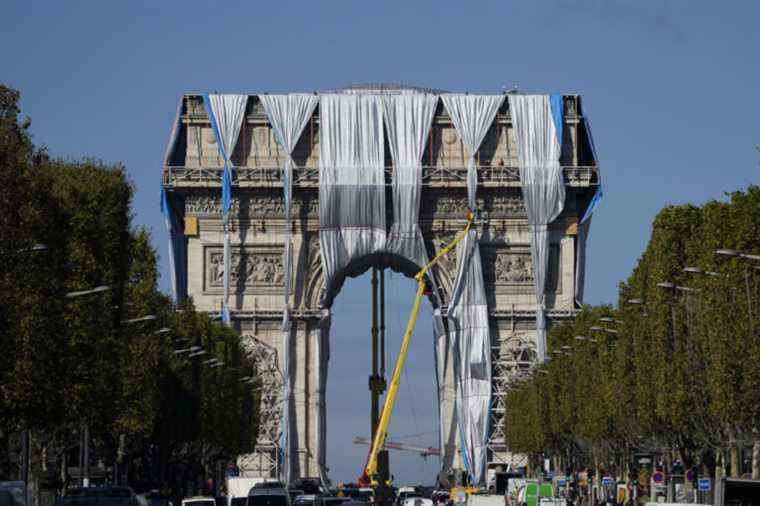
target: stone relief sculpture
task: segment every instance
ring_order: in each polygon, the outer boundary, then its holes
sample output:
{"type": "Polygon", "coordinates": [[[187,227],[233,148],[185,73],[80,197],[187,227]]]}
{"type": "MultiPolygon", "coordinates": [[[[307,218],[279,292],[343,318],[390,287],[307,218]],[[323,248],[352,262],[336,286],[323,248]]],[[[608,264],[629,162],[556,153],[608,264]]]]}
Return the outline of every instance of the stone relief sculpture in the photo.
{"type": "Polygon", "coordinates": [[[522,254],[517,255],[503,254],[497,254],[494,263],[494,269],[495,281],[499,283],[518,284],[528,284],[533,283],[532,262],[530,256],[522,254]]]}
{"type": "MultiPolygon", "coordinates": [[[[231,259],[230,283],[235,284],[243,284],[247,286],[281,286],[284,280],[284,271],[282,255],[278,253],[260,252],[232,252],[231,259]]],[[[208,252],[207,273],[208,287],[223,287],[224,271],[223,252],[220,248],[208,252]]]]}

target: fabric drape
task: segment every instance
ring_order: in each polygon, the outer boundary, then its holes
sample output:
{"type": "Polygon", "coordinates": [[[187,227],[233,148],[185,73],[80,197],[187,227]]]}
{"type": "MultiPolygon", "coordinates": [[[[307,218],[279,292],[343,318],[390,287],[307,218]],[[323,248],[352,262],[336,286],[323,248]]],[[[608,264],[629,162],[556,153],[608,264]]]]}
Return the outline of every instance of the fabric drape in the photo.
{"type": "MultiPolygon", "coordinates": [[[[464,463],[473,483],[480,484],[484,483],[491,395],[491,373],[489,321],[477,233],[471,229],[457,249],[457,274],[454,288],[448,310],[449,331],[453,333],[453,360],[455,381],[457,386],[455,408],[464,463]]],[[[504,99],[502,95],[491,96],[479,95],[446,94],[441,97],[460,138],[468,151],[468,164],[467,187],[469,208],[474,210],[476,205],[477,175],[474,156],[493,122],[497,112],[504,99]]]]}
{"type": "Polygon", "coordinates": [[[325,94],[320,97],[320,135],[319,186],[320,250],[325,286],[325,296],[322,307],[329,307],[339,285],[338,275],[354,260],[384,250],[386,235],[383,120],[381,97],[372,95],[325,94]]]}
{"type": "Polygon", "coordinates": [[[467,179],[468,201],[470,209],[475,209],[475,198],[477,186],[477,172],[475,155],[489,129],[492,124],[496,114],[504,99],[504,95],[476,95],[454,94],[443,94],[441,97],[450,116],[455,128],[466,148],[468,157],[467,170],[467,179]]]}
{"type": "Polygon", "coordinates": [[[428,260],[421,232],[418,223],[422,182],[422,158],[429,134],[438,99],[435,95],[419,93],[383,95],[383,112],[387,137],[394,167],[392,181],[393,223],[387,238],[386,251],[409,259],[420,267],[424,266],[428,260]]]}
{"type": "Polygon", "coordinates": [[[290,417],[293,407],[290,363],[291,339],[292,335],[290,321],[290,291],[292,283],[292,225],[291,216],[293,151],[318,102],[318,98],[313,94],[289,94],[285,95],[259,95],[278,143],[286,153],[282,169],[283,181],[285,232],[283,261],[284,269],[284,289],[283,336],[282,348],[283,352],[283,391],[284,407],[283,411],[281,445],[284,450],[283,478],[285,483],[290,483],[292,469],[293,429],[290,417]]]}
{"type": "MultiPolygon", "coordinates": [[[[603,196],[603,187],[601,181],[601,176],[597,175],[599,182],[596,190],[584,214],[579,223],[579,227],[577,241],[578,252],[576,256],[576,284],[575,299],[578,304],[582,304],[584,298],[587,244],[590,234],[591,223],[594,210],[599,204],[603,196]]],[[[591,150],[593,166],[598,166],[598,161],[596,148],[593,137],[590,121],[583,111],[581,103],[579,101],[579,113],[581,114],[586,134],[591,150]]]]}
{"type": "Polygon", "coordinates": [[[229,228],[229,212],[231,208],[231,195],[232,191],[231,180],[231,157],[236,144],[245,114],[248,95],[216,94],[206,94],[204,98],[205,107],[216,139],[219,152],[223,159],[222,190],[222,217],[224,232],[224,276],[223,281],[224,291],[222,309],[222,319],[226,324],[231,325],[228,303],[230,290],[229,286],[231,259],[229,228]]]}
{"type": "MultiPolygon", "coordinates": [[[[186,288],[185,275],[185,263],[178,260],[184,260],[182,252],[184,240],[179,233],[181,227],[177,215],[169,204],[167,193],[162,181],[160,192],[160,205],[169,238],[169,245],[168,254],[170,268],[172,299],[176,305],[181,299],[180,289],[184,292],[186,288]]],[[[164,166],[168,167],[170,163],[170,158],[178,140],[180,118],[184,101],[180,99],[174,118],[170,135],[170,140],[164,155],[164,166]]]]}
{"type": "Polygon", "coordinates": [[[562,100],[543,95],[509,95],[509,101],[518,152],[521,185],[530,231],[530,240],[534,279],[534,289],[537,301],[536,320],[536,353],[539,361],[545,361],[546,354],[545,288],[549,263],[549,242],[548,225],[558,217],[563,209],[565,198],[565,190],[562,170],[560,165],[561,145],[561,129],[562,111],[555,111],[557,107],[562,107],[562,100]]]}
{"type": "Polygon", "coordinates": [[[329,483],[326,470],[326,387],[330,352],[329,335],[331,323],[331,315],[329,310],[325,309],[320,320],[318,329],[315,333],[316,342],[315,347],[316,351],[315,356],[315,369],[317,376],[317,390],[316,394],[317,410],[317,417],[316,424],[318,441],[317,439],[316,459],[320,474],[320,479],[325,486],[329,483]]]}

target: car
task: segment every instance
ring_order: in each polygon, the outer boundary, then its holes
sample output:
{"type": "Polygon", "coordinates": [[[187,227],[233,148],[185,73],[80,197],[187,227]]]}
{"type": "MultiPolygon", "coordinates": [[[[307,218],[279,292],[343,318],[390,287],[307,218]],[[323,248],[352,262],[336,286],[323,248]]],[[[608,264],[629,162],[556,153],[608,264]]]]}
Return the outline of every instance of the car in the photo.
{"type": "Polygon", "coordinates": [[[317,501],[315,502],[315,506],[341,506],[345,503],[351,500],[349,497],[347,497],[321,496],[323,497],[318,497],[317,501]]]}
{"type": "Polygon", "coordinates": [[[315,506],[318,496],[314,494],[303,494],[296,497],[292,500],[292,506],[315,506]]]}
{"type": "Polygon", "coordinates": [[[283,484],[275,482],[268,482],[254,486],[250,491],[248,497],[247,506],[291,506],[290,496],[287,490],[283,484]]]}
{"type": "Polygon", "coordinates": [[[214,497],[206,496],[194,496],[182,500],[182,506],[216,506],[216,501],[214,497]]]}
{"type": "Polygon", "coordinates": [[[435,506],[431,499],[418,496],[407,496],[403,501],[402,506],[435,506]]]}
{"type": "Polygon", "coordinates": [[[68,490],[65,496],[58,498],[55,503],[55,506],[139,506],[138,500],[131,488],[127,487],[76,487],[68,490]]]}

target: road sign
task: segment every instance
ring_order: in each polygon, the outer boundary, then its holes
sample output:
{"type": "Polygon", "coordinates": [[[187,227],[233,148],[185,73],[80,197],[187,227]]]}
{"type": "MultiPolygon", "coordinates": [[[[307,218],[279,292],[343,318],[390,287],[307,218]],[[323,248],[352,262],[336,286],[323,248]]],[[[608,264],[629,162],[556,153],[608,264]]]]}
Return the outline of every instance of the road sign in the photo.
{"type": "Polygon", "coordinates": [[[698,481],[698,490],[706,492],[711,490],[711,480],[708,478],[700,478],[698,481]]]}
{"type": "Polygon", "coordinates": [[[602,484],[606,486],[611,485],[613,482],[613,480],[611,476],[603,476],[602,479],[602,484]]]}
{"type": "Polygon", "coordinates": [[[661,471],[655,471],[652,475],[652,481],[656,484],[662,484],[664,480],[664,473],[661,471]]]}

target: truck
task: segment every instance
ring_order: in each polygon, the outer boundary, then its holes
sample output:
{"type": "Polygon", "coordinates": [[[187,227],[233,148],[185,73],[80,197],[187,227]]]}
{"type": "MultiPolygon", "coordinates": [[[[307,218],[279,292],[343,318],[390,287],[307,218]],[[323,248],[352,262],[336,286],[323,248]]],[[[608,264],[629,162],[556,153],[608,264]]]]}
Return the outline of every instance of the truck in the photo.
{"type": "Polygon", "coordinates": [[[270,480],[269,478],[257,477],[251,477],[231,476],[227,478],[226,484],[227,494],[227,506],[245,506],[250,490],[256,485],[270,480]]]}
{"type": "Polygon", "coordinates": [[[760,480],[732,478],[723,477],[716,482],[714,506],[737,506],[760,505],[760,480]]]}

